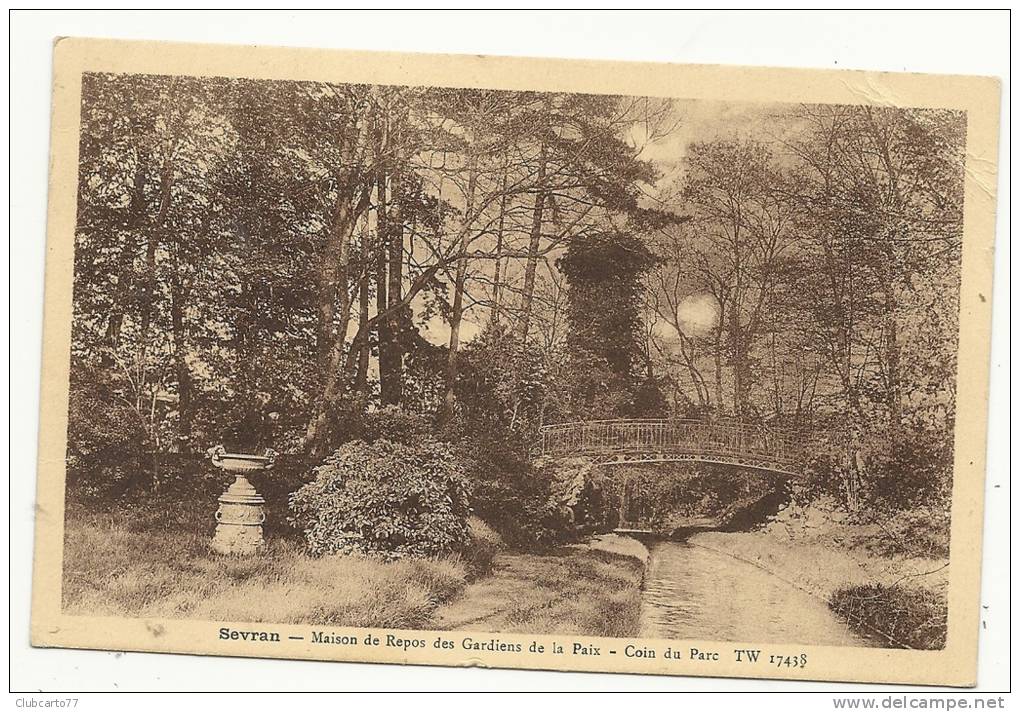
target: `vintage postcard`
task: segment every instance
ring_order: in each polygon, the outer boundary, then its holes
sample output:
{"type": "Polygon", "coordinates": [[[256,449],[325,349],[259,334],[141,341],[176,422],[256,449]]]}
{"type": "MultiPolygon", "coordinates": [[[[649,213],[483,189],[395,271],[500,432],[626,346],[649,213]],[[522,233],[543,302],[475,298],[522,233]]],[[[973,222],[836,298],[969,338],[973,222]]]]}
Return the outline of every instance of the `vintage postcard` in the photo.
{"type": "Polygon", "coordinates": [[[32,627],[34,645],[239,656],[639,673],[969,685],[976,677],[999,88],[994,78],[256,48],[65,38],[55,42],[43,377],[32,627]]]}

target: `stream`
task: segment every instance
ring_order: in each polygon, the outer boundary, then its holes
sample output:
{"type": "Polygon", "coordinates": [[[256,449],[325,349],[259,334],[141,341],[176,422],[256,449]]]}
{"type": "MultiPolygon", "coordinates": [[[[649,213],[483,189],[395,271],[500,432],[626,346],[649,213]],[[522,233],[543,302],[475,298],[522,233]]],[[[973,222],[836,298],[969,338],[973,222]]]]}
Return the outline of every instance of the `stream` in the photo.
{"type": "Polygon", "coordinates": [[[645,581],[640,618],[641,637],[664,639],[682,639],[865,647],[873,644],[853,633],[829,608],[826,603],[789,583],[751,564],[697,545],[679,541],[665,541],[649,544],[651,556],[645,581]]]}

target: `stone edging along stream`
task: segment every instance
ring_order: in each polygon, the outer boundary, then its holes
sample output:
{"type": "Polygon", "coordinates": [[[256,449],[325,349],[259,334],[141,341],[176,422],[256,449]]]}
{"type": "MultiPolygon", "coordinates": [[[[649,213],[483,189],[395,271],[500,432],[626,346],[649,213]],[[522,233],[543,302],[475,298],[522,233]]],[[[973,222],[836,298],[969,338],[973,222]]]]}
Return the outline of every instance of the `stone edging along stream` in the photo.
{"type": "Polygon", "coordinates": [[[651,554],[645,545],[632,537],[615,534],[605,534],[594,537],[588,542],[587,547],[595,551],[602,551],[614,555],[635,559],[642,565],[642,580],[647,569],[651,554]]]}

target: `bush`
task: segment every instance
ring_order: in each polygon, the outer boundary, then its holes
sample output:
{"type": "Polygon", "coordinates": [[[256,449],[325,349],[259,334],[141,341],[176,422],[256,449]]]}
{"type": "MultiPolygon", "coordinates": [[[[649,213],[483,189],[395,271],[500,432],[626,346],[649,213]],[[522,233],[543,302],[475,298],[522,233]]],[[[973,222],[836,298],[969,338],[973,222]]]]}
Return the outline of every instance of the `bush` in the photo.
{"type": "Polygon", "coordinates": [[[114,498],[129,490],[151,485],[152,478],[145,462],[146,432],[135,411],[121,398],[117,397],[113,386],[99,369],[85,369],[75,365],[71,372],[68,415],[67,486],[85,497],[114,498]]]}
{"type": "Polygon", "coordinates": [[[506,326],[490,324],[463,348],[455,386],[457,401],[455,428],[463,435],[475,435],[488,436],[498,432],[510,439],[533,436],[541,418],[540,411],[548,377],[541,353],[532,345],[528,345],[506,326]]]}
{"type": "Polygon", "coordinates": [[[418,437],[407,445],[383,439],[370,443],[355,441],[343,445],[315,470],[315,479],[297,490],[290,499],[293,520],[304,532],[307,550],[314,555],[338,553],[380,554],[389,558],[433,556],[460,549],[468,540],[468,484],[451,447],[427,437],[418,437]]]}
{"type": "Polygon", "coordinates": [[[477,577],[490,571],[496,554],[503,548],[503,541],[499,534],[477,517],[473,516],[468,519],[469,533],[469,541],[462,554],[472,576],[477,577]]]}
{"type": "Polygon", "coordinates": [[[873,472],[870,483],[871,499],[881,508],[889,510],[905,510],[951,500],[951,487],[953,451],[953,441],[951,433],[905,429],[886,451],[875,456],[871,465],[873,472]]]}
{"type": "Polygon", "coordinates": [[[359,396],[345,400],[330,413],[328,426],[323,442],[327,450],[334,450],[348,442],[359,440],[370,443],[383,439],[406,444],[416,438],[429,434],[431,424],[422,416],[394,405],[389,405],[373,410],[367,410],[367,402],[359,396]]]}
{"type": "Polygon", "coordinates": [[[794,485],[794,495],[798,501],[808,504],[826,496],[835,498],[845,510],[853,514],[863,511],[890,515],[914,509],[936,510],[947,509],[951,496],[953,446],[950,434],[904,428],[894,441],[880,433],[868,433],[860,437],[855,468],[848,465],[845,454],[835,450],[819,453],[808,462],[804,474],[794,485]]]}
{"type": "Polygon", "coordinates": [[[391,405],[377,410],[363,413],[360,417],[356,439],[371,443],[380,440],[388,440],[392,442],[408,444],[428,435],[430,429],[429,424],[422,416],[391,405]]]}
{"type": "Polygon", "coordinates": [[[472,505],[474,512],[496,530],[509,546],[520,549],[543,549],[561,542],[572,532],[569,514],[559,502],[555,492],[556,483],[552,473],[531,463],[524,452],[513,443],[497,436],[464,439],[460,445],[472,483],[472,505]]]}
{"type": "Polygon", "coordinates": [[[874,584],[839,589],[831,595],[829,604],[831,609],[846,619],[858,631],[872,637],[886,638],[898,646],[924,650],[939,650],[945,647],[947,628],[947,611],[945,595],[932,591],[874,584]]]}

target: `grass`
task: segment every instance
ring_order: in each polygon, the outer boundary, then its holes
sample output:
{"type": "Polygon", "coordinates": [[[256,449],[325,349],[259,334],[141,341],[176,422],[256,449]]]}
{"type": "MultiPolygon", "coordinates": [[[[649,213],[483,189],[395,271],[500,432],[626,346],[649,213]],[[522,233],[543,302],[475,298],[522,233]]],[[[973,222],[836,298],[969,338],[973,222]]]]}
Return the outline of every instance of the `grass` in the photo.
{"type": "Polygon", "coordinates": [[[170,517],[148,520],[129,510],[90,512],[71,510],[66,523],[63,598],[64,611],[73,615],[179,618],[374,627],[423,628],[438,605],[458,595],[492,558],[497,543],[478,519],[471,526],[483,542],[466,557],[454,556],[425,560],[384,561],[358,557],[307,557],[297,541],[272,536],[265,556],[245,558],[217,556],[208,550],[212,525],[188,524],[170,517]]]}
{"type": "Polygon", "coordinates": [[[432,626],[438,629],[547,634],[551,633],[611,637],[626,637],[637,635],[644,564],[638,557],[579,547],[565,547],[545,555],[501,552],[496,557],[491,575],[468,586],[461,596],[437,609],[432,626]]]}
{"type": "Polygon", "coordinates": [[[641,584],[647,552],[637,542],[604,540],[587,547],[573,545],[546,554],[506,553],[498,536],[478,519],[471,519],[472,544],[463,554],[424,560],[407,559],[387,562],[372,558],[345,556],[309,557],[303,553],[300,541],[281,529],[269,532],[267,550],[264,556],[242,558],[215,555],[208,550],[213,526],[210,512],[171,508],[122,505],[102,511],[69,506],[65,530],[63,608],[70,615],[169,618],[416,629],[459,629],[623,637],[637,634],[641,584]]]}

